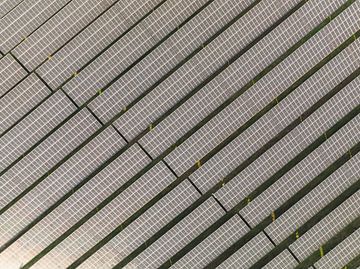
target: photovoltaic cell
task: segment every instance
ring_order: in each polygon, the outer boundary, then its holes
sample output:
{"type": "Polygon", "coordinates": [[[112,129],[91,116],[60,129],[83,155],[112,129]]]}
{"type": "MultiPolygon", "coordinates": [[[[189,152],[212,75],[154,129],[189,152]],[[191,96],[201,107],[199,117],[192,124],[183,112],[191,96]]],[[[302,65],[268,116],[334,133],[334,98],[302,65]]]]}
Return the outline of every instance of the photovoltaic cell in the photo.
{"type": "Polygon", "coordinates": [[[216,268],[223,269],[248,268],[263,256],[271,250],[274,246],[270,241],[264,234],[265,233],[260,233],[252,239],[246,244],[216,268]]]}
{"type": "Polygon", "coordinates": [[[321,145],[298,164],[267,189],[247,206],[240,211],[240,213],[248,222],[251,226],[255,226],[257,224],[267,216],[271,215],[271,212],[278,208],[284,202],[292,196],[303,187],[344,154],[360,140],[360,116],[353,119],[330,138],[326,142],[321,145]]]}
{"type": "Polygon", "coordinates": [[[64,6],[71,0],[50,0],[48,1],[34,0],[32,1],[24,1],[4,17],[0,19],[0,51],[6,53],[25,38],[33,31],[64,6]]]}
{"type": "MultiPolygon", "coordinates": [[[[15,253],[19,253],[18,259],[25,263],[47,246],[98,205],[102,201],[127,181],[149,162],[149,157],[137,146],[135,145],[110,164],[107,168],[103,170],[78,190],[65,201],[38,223],[36,225],[2,253],[3,257],[2,259],[6,260],[15,253]]],[[[49,268],[49,265],[44,261],[49,261],[49,258],[55,253],[58,248],[54,248],[55,252],[50,252],[33,268],[49,268]]],[[[67,259],[62,256],[65,262],[73,257],[71,252],[63,252],[59,251],[59,253],[65,255],[67,259]]]]}
{"type": "Polygon", "coordinates": [[[360,215],[360,191],[358,191],[349,198],[313,227],[292,244],[290,246],[291,251],[295,254],[297,258],[301,261],[305,259],[329,240],[344,228],[348,224],[360,215]]]}
{"type": "Polygon", "coordinates": [[[333,249],[318,261],[315,263],[316,269],[327,269],[344,268],[344,266],[353,259],[360,253],[360,229],[358,229],[350,235],[340,243],[333,249]]]}
{"type": "Polygon", "coordinates": [[[336,171],[328,178],[295,204],[292,208],[288,209],[285,213],[268,226],[265,230],[275,243],[278,244],[292,234],[297,228],[301,226],[314,215],[333,200],[344,191],[348,188],[360,178],[360,155],[357,154],[336,171]]]}
{"type": "MultiPolygon", "coordinates": [[[[249,90],[242,95],[234,102],[194,134],[189,139],[170,154],[166,159],[169,164],[177,174],[181,174],[208,152],[270,102],[273,102],[277,95],[283,91],[293,83],[310,68],[311,65],[315,65],[321,56],[326,56],[336,45],[341,43],[341,40],[334,42],[335,37],[326,35],[326,32],[320,32],[319,35],[310,40],[302,47],[289,57],[282,63],[260,80],[249,90]],[[316,44],[321,39],[322,43],[316,44]],[[229,127],[231,128],[228,132],[229,127]]],[[[223,177],[230,171],[237,156],[245,155],[242,148],[235,156],[231,156],[229,161],[225,161],[218,163],[216,169],[213,162],[206,164],[196,171],[191,177],[197,186],[203,190],[212,186],[215,182],[208,179],[204,180],[199,179],[199,175],[204,171],[205,167],[211,167],[218,172],[226,170],[223,177]],[[222,166],[220,170],[219,166],[222,166]]],[[[255,52],[254,58],[256,63],[260,62],[266,57],[255,52]]],[[[266,141],[274,136],[277,132],[270,134],[266,134],[268,138],[266,141]]],[[[244,70],[251,70],[251,67],[243,65],[244,70]]],[[[275,40],[268,42],[265,44],[276,44],[275,40]]],[[[250,145],[255,148],[255,141],[252,141],[250,145]]],[[[215,158],[220,159],[222,154],[219,153],[215,158]]],[[[335,24],[329,28],[337,28],[335,24]]],[[[213,178],[217,173],[212,173],[213,178]]],[[[262,53],[267,54],[262,49],[262,53]]],[[[237,74],[244,73],[238,71],[237,74]]],[[[230,147],[234,150],[234,145],[230,147]]],[[[249,138],[255,140],[255,137],[249,138]]],[[[243,56],[249,57],[247,54],[243,56]]],[[[349,29],[344,30],[349,32],[349,29]]],[[[271,125],[276,125],[275,122],[271,125]]],[[[232,142],[233,145],[237,142],[232,142]]]]}
{"type": "Polygon", "coordinates": [[[183,219],[175,226],[144,251],[127,265],[123,268],[156,268],[166,261],[174,254],[209,226],[224,214],[224,212],[214,199],[209,199],[196,209],[189,215],[183,219]]]}
{"type": "Polygon", "coordinates": [[[210,262],[220,254],[248,232],[250,230],[237,214],[229,220],[208,237],[205,239],[182,258],[173,265],[172,264],[171,268],[180,268],[178,269],[187,268],[192,268],[194,269],[199,268],[203,268],[210,262]]]}
{"type": "MultiPolygon", "coordinates": [[[[4,242],[26,227],[26,225],[35,219],[36,217],[47,209],[73,188],[77,184],[98,167],[101,163],[105,161],[124,145],[124,141],[113,128],[108,128],[99,135],[57,169],[45,178],[42,182],[29,192],[6,211],[0,215],[1,239],[4,242]]],[[[84,129],[85,131],[90,128],[85,126],[84,129]]],[[[83,123],[89,125],[89,123],[83,123]]]]}
{"type": "Polygon", "coordinates": [[[108,121],[138,96],[153,85],[205,42],[213,35],[223,27],[250,4],[253,0],[240,1],[233,0],[223,1],[216,0],[208,6],[167,39],[153,51],[111,85],[105,92],[90,103],[89,108],[104,122],[108,121]]]}
{"type": "Polygon", "coordinates": [[[114,0],[106,0],[102,1],[94,0],[87,0],[83,1],[77,0],[72,1],[52,18],[48,21],[21,43],[13,50],[13,54],[25,65],[27,69],[31,71],[34,69],[51,55],[90,22],[98,16],[98,15],[116,1],[114,0]]]}
{"type": "Polygon", "coordinates": [[[33,108],[41,102],[44,98],[50,94],[50,90],[44,85],[36,75],[32,74],[20,83],[13,89],[3,97],[0,100],[0,117],[1,121],[0,128],[0,134],[1,134],[15,123],[33,108]]]}
{"type": "Polygon", "coordinates": [[[159,163],[118,196],[109,204],[68,237],[55,248],[50,254],[46,256],[38,263],[37,268],[43,268],[56,267],[57,264],[62,264],[63,268],[68,266],[104,237],[121,224],[173,181],[175,177],[167,167],[163,163],[159,163]],[[71,252],[71,257],[67,256],[71,252]]]}
{"type": "Polygon", "coordinates": [[[17,5],[24,0],[4,0],[0,2],[0,18],[7,14],[10,11],[17,5]]]}
{"type": "Polygon", "coordinates": [[[147,128],[153,121],[161,116],[168,109],[177,103],[193,89],[201,83],[244,47],[285,13],[284,8],[288,9],[299,1],[292,1],[286,2],[274,0],[267,0],[260,3],[219,36],[169,77],[165,80],[139,102],[117,120],[114,125],[126,138],[131,139],[135,137],[138,133],[147,128]]]}
{"type": "Polygon", "coordinates": [[[133,0],[131,1],[119,1],[109,10],[95,21],[53,56],[51,60],[40,66],[37,71],[44,80],[49,84],[52,89],[59,87],[64,81],[70,77],[82,67],[91,60],[118,37],[122,35],[148,12],[152,10],[162,0],[147,1],[143,1],[140,6],[138,1],[133,0]]]}
{"type": "MultiPolygon", "coordinates": [[[[280,38],[285,41],[285,35],[294,35],[294,32],[287,33],[294,23],[298,32],[305,34],[306,29],[304,23],[313,24],[318,23],[318,18],[313,15],[313,11],[309,12],[309,7],[306,5],[297,12],[281,25],[273,32],[263,40],[250,51],[240,58],[179,108],[158,125],[153,131],[149,133],[139,141],[154,158],[177,140],[182,135],[205,117],[209,113],[242,87],[256,74],[260,72],[296,41],[295,39],[279,45],[278,49],[272,49],[273,53],[265,56],[259,62],[257,52],[266,50],[280,38]],[[249,59],[245,59],[245,55],[249,55],[249,59]],[[270,36],[274,39],[269,43],[270,36]]],[[[254,87],[249,90],[233,104],[226,109],[221,115],[226,115],[226,122],[212,124],[205,133],[210,137],[201,141],[208,141],[215,139],[220,142],[237,128],[239,122],[234,122],[242,119],[248,113],[259,110],[259,108],[271,101],[274,97],[281,93],[281,87],[269,87],[265,90],[260,87],[254,87]],[[244,100],[259,100],[263,102],[256,108],[248,108],[243,104],[244,100]],[[239,111],[237,116],[228,117],[231,110],[233,116],[235,111],[239,111]]],[[[317,2],[309,2],[308,5],[312,5],[311,9],[316,11],[318,17],[334,6],[324,4],[325,8],[317,2]]],[[[195,146],[194,139],[191,139],[184,144],[191,144],[195,146]]],[[[200,138],[195,144],[199,145],[200,138]]],[[[202,149],[201,153],[207,152],[202,149]]],[[[196,155],[200,157],[200,152],[196,155]]],[[[181,169],[182,172],[187,169],[181,169]]]]}
{"type": "MultiPolygon", "coordinates": [[[[344,88],[342,91],[332,98],[275,145],[262,155],[217,192],[216,196],[227,209],[230,209],[263,182],[276,172],[305,148],[309,144],[324,133],[334,124],[348,113],[358,102],[354,94],[356,95],[358,79],[344,88]],[[257,167],[263,167],[259,171],[257,167]],[[336,111],[332,108],[336,106],[336,111]]],[[[344,64],[335,65],[339,59],[335,58],[333,63],[327,65],[308,80],[278,105],[275,109],[279,111],[289,106],[281,118],[285,119],[294,113],[294,115],[312,104],[323,95],[328,92],[350,74],[353,68],[351,65],[346,64],[349,57],[345,54],[339,56],[343,58],[344,64]]],[[[264,115],[262,120],[267,121],[271,124],[271,121],[264,115]]],[[[291,120],[297,119],[294,116],[291,120]]],[[[271,128],[270,126],[263,129],[271,128]]]]}
{"type": "Polygon", "coordinates": [[[272,269],[276,268],[287,269],[291,269],[295,268],[298,264],[298,263],[288,250],[285,250],[271,260],[271,262],[270,262],[263,267],[261,268],[264,269],[272,269]]]}
{"type": "Polygon", "coordinates": [[[72,112],[76,109],[72,102],[60,91],[53,95],[27,116],[7,133],[0,138],[0,171],[3,171],[6,167],[17,159],[28,149],[63,120],[72,112]]]}
{"type": "Polygon", "coordinates": [[[189,16],[204,4],[206,0],[195,1],[185,0],[180,2],[176,0],[169,0],[153,12],[143,21],[135,27],[81,72],[77,77],[66,84],[63,88],[75,102],[79,104],[83,103],[101,89],[108,83],[150,49],[166,35],[174,29],[189,16]]]}
{"type": "Polygon", "coordinates": [[[108,242],[106,245],[96,252],[78,267],[85,269],[93,268],[100,269],[110,269],[147,240],[162,227],[164,226],[181,212],[193,203],[199,196],[199,194],[189,181],[185,180],[179,185],[171,191],[143,214],[108,242]]]}
{"type": "Polygon", "coordinates": [[[8,54],[0,59],[0,96],[2,96],[21,80],[21,79],[25,77],[27,73],[20,65],[10,54],[8,54]]]}

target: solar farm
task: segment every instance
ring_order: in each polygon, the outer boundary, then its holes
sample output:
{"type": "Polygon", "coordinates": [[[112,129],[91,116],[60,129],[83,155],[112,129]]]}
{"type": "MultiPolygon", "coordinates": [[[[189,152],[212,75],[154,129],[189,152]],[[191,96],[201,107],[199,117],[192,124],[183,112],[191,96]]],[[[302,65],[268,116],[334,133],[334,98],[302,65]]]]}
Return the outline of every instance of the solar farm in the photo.
{"type": "Polygon", "coordinates": [[[0,0],[0,269],[120,269],[209,269],[213,268],[226,269],[360,269],[360,1],[354,0],[17,0],[0,0]]]}

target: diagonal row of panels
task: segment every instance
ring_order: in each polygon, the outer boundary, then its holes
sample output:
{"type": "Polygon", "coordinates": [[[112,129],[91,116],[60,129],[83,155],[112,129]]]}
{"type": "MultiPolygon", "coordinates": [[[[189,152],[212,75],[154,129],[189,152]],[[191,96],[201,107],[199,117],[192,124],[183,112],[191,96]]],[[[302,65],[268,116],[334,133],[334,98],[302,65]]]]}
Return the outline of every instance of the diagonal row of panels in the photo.
{"type": "MultiPolygon", "coordinates": [[[[348,173],[357,171],[356,144],[359,140],[359,83],[357,79],[359,65],[358,18],[359,3],[355,1],[249,1],[152,1],[141,3],[134,1],[71,1],[55,7],[25,0],[12,8],[0,20],[4,24],[1,65],[3,116],[0,139],[1,151],[1,245],[0,262],[11,268],[24,264],[24,268],[74,267],[91,268],[133,267],[140,268],[172,267],[201,268],[213,261],[225,268],[250,267],[309,219],[309,215],[301,219],[292,215],[285,219],[292,208],[274,217],[272,213],[305,188],[309,182],[351,148],[354,156],[336,171],[345,175],[343,188],[322,204],[322,208],[358,180],[358,175],[348,173]],[[22,25],[11,38],[7,38],[14,13],[22,25]],[[237,252],[225,259],[220,255],[240,241],[237,252]],[[288,170],[279,179],[271,181],[271,175],[284,168],[288,170]],[[292,167],[287,164],[305,152],[304,159],[292,167]],[[270,214],[276,221],[270,224],[260,225],[270,214]],[[244,200],[252,202],[239,211],[238,202],[244,200]],[[26,19],[34,11],[34,22],[26,19]],[[282,221],[282,228],[270,228],[282,221]],[[298,182],[288,187],[289,179],[298,182]],[[273,182],[265,188],[260,188],[267,182],[273,182]],[[21,41],[19,34],[29,37],[21,41]],[[313,144],[313,153],[306,148],[313,144]],[[249,194],[255,191],[256,195],[250,199],[249,194]]],[[[267,267],[283,263],[292,266],[305,259],[320,243],[314,243],[303,256],[289,244],[267,267]]],[[[342,209],[340,213],[346,212],[352,217],[321,240],[325,242],[359,214],[342,209]]],[[[327,268],[336,255],[331,252],[315,264],[315,268],[327,268]]],[[[356,251],[340,262],[344,265],[357,255],[356,251]]],[[[322,185],[308,189],[309,197],[318,197],[310,192],[322,185]]],[[[355,232],[347,241],[352,242],[357,238],[355,232]]],[[[324,181],[324,186],[331,189],[332,183],[324,181]]]]}

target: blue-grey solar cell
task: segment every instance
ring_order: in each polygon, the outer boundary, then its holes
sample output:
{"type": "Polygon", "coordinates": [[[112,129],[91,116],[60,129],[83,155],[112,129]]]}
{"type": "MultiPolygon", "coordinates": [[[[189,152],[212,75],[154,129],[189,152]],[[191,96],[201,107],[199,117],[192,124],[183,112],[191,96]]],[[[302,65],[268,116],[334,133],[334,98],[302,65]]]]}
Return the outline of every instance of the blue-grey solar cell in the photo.
{"type": "Polygon", "coordinates": [[[60,91],[50,97],[3,136],[0,139],[0,171],[2,171],[28,150],[31,146],[40,140],[49,132],[75,110],[75,107],[71,101],[60,91]]]}
{"type": "Polygon", "coordinates": [[[42,259],[38,265],[40,269],[44,264],[44,268],[48,267],[55,266],[60,263],[65,267],[69,266],[73,262],[97,243],[114,229],[120,225],[128,218],[148,202],[162,190],[174,181],[175,177],[167,167],[163,163],[159,163],[118,196],[109,204],[63,241],[48,255],[42,259]],[[72,253],[71,257],[64,258],[68,253],[72,253]],[[59,257],[64,256],[63,258],[59,257]]]}
{"type": "Polygon", "coordinates": [[[286,12],[284,8],[289,9],[298,2],[294,0],[285,2],[276,0],[267,0],[260,3],[214,40],[202,50],[177,70],[140,101],[117,120],[114,125],[125,137],[129,139],[133,138],[147,127],[192,90],[201,83],[220,67],[225,64],[240,50],[252,41],[255,37],[259,35],[286,12]]]}
{"type": "Polygon", "coordinates": [[[256,198],[247,206],[240,211],[240,213],[248,222],[251,226],[255,226],[265,218],[271,215],[271,212],[275,210],[298,191],[344,154],[360,140],[360,115],[352,120],[326,141],[272,185],[256,198]]]}
{"type": "Polygon", "coordinates": [[[15,48],[12,52],[26,67],[27,69],[31,71],[41,63],[47,59],[49,59],[51,55],[84,27],[88,24],[107,8],[116,1],[114,0],[105,0],[101,1],[95,0],[75,0],[71,2],[37,30],[15,48]]]}
{"type": "Polygon", "coordinates": [[[78,267],[84,269],[109,269],[122,260],[138,247],[146,241],[162,227],[168,223],[181,212],[193,203],[199,196],[199,194],[189,181],[187,179],[171,191],[143,214],[113,238],[104,246],[90,257],[82,264],[78,267]]]}
{"type": "Polygon", "coordinates": [[[7,14],[10,11],[15,7],[21,2],[24,0],[4,0],[0,2],[0,18],[7,14]]]}
{"type": "Polygon", "coordinates": [[[0,51],[6,53],[27,37],[28,35],[68,3],[71,0],[50,0],[46,1],[36,0],[30,1],[24,1],[5,16],[0,19],[0,51]]]}
{"type": "MultiPolygon", "coordinates": [[[[275,59],[295,42],[299,37],[294,38],[294,32],[289,32],[288,29],[293,27],[297,29],[299,35],[305,35],[307,30],[306,26],[312,26],[317,24],[319,19],[327,14],[336,7],[333,2],[329,5],[319,5],[318,2],[309,2],[273,32],[250,51],[238,60],[178,109],[169,116],[152,131],[139,141],[154,158],[163,151],[208,114],[212,111],[231,95],[247,83],[254,75],[258,73],[275,59]],[[271,50],[273,53],[262,58],[261,62],[258,61],[258,53],[261,52],[271,50]],[[270,45],[277,42],[278,49],[269,48],[270,45]],[[316,17],[309,10],[316,10],[316,17]],[[308,25],[303,25],[305,20],[308,25]],[[286,38],[290,39],[286,42],[286,38]],[[247,64],[243,64],[246,60],[247,64]]],[[[215,138],[217,144],[237,128],[239,120],[252,110],[257,111],[264,105],[273,100],[274,97],[281,93],[282,88],[278,87],[267,87],[263,89],[259,87],[253,87],[224,112],[222,114],[222,120],[226,117],[226,122],[211,122],[210,127],[202,132],[209,136],[205,139],[200,139],[195,142],[195,137],[184,144],[199,145],[199,140],[208,141],[215,138]],[[260,100],[264,98],[257,108],[247,107],[237,102],[243,102],[239,100],[250,100],[251,105],[255,105],[253,100],[260,100]],[[230,112],[238,111],[239,115],[228,116],[230,112]]],[[[212,147],[200,150],[196,155],[199,157],[212,147]]],[[[187,169],[186,168],[180,169],[176,167],[180,173],[187,169]]],[[[284,66],[289,66],[288,62],[284,66]]]]}
{"type": "MultiPolygon", "coordinates": [[[[357,87],[360,79],[356,79],[338,94],[332,98],[274,146],[256,160],[215,194],[216,196],[227,209],[231,208],[272,175],[304,149],[309,144],[324,133],[334,124],[348,113],[360,101],[356,95],[357,87]],[[256,168],[260,166],[263,168],[260,171],[256,168]],[[336,111],[332,108],[336,106],[336,111]]],[[[299,105],[305,104],[305,108],[312,104],[307,104],[308,100],[313,103],[351,73],[353,67],[347,64],[348,55],[344,54],[342,57],[345,64],[334,65],[330,63],[302,85],[275,108],[281,111],[287,103],[290,104],[290,109],[286,111],[286,115],[282,114],[284,119],[293,113],[299,111],[299,105]],[[315,99],[309,98],[314,95],[315,99]]],[[[265,114],[262,120],[267,121],[271,124],[271,122],[265,114]]],[[[296,119],[301,114],[297,114],[292,120],[296,119]]],[[[337,63],[338,59],[336,57],[333,63],[337,63]]],[[[206,173],[207,178],[212,174],[206,173]]]]}
{"type": "Polygon", "coordinates": [[[207,238],[194,248],[182,258],[170,267],[174,269],[177,268],[179,269],[188,268],[196,269],[197,268],[203,268],[215,258],[248,232],[249,228],[245,224],[238,215],[235,215],[207,238]]]}
{"type": "MultiPolygon", "coordinates": [[[[98,167],[101,163],[105,161],[124,145],[124,141],[113,128],[107,128],[103,132],[57,169],[49,175],[38,185],[24,196],[5,212],[0,215],[1,238],[1,242],[4,242],[17,232],[25,228],[27,224],[35,219],[36,217],[47,209],[68,192],[77,184],[98,167]]],[[[91,128],[89,121],[73,130],[79,132],[79,134],[86,132],[91,128]],[[90,125],[82,130],[77,130],[85,124],[90,125]]],[[[99,124],[93,123],[93,127],[99,124]]],[[[79,117],[73,119],[76,121],[79,117]]],[[[31,175],[26,178],[31,178],[31,175]]]]}
{"type": "Polygon", "coordinates": [[[333,249],[318,261],[315,263],[316,269],[329,269],[344,268],[347,264],[349,262],[357,256],[360,252],[360,229],[358,229],[350,235],[340,243],[333,249]]]}
{"type": "Polygon", "coordinates": [[[291,251],[295,254],[297,258],[301,261],[305,259],[315,251],[320,249],[324,244],[339,232],[347,225],[357,217],[360,216],[360,191],[358,191],[343,203],[335,209],[307,232],[292,244],[290,246],[291,251]]]}
{"type": "Polygon", "coordinates": [[[0,96],[2,96],[6,93],[22,79],[26,76],[27,73],[24,68],[22,68],[20,64],[16,62],[16,60],[9,54],[0,59],[0,96]]]}
{"type": "Polygon", "coordinates": [[[53,89],[59,87],[65,80],[69,78],[82,67],[91,60],[117,38],[123,34],[148,12],[152,10],[162,0],[144,1],[140,3],[135,0],[130,1],[119,1],[109,10],[78,35],[58,52],[52,56],[51,60],[42,65],[37,71],[50,86],[53,89]]]}
{"type": "Polygon", "coordinates": [[[244,269],[248,268],[252,265],[263,256],[270,251],[274,247],[270,240],[266,237],[264,233],[260,233],[252,239],[241,248],[238,250],[221,264],[216,268],[223,269],[233,269],[244,268],[244,269]]]}
{"type": "Polygon", "coordinates": [[[79,104],[83,103],[100,90],[119,74],[160,41],[165,36],[178,26],[182,22],[204,4],[206,0],[193,1],[189,0],[184,0],[180,2],[176,0],[168,0],[165,4],[161,6],[153,12],[143,21],[135,27],[98,58],[82,71],[78,75],[76,78],[68,82],[63,88],[75,102],[79,104]]]}
{"type": "Polygon", "coordinates": [[[202,205],[197,208],[190,214],[182,220],[165,234],[134,259],[126,266],[123,268],[145,268],[149,269],[153,268],[157,268],[162,264],[167,261],[178,251],[224,214],[223,210],[213,198],[203,203],[202,205]]]}
{"type": "Polygon", "coordinates": [[[21,82],[2,98],[0,100],[0,117],[1,121],[0,128],[0,134],[1,134],[10,127],[14,124],[22,117],[42,101],[46,97],[50,94],[50,90],[44,85],[36,75],[32,74],[21,82]]]}
{"type": "Polygon", "coordinates": [[[217,0],[213,2],[178,30],[158,47],[116,81],[101,95],[96,98],[89,106],[92,111],[104,122],[108,121],[138,96],[153,85],[200,46],[213,35],[223,27],[250,4],[252,0],[239,1],[235,0],[229,0],[225,1],[217,0]]]}
{"type": "MultiPolygon", "coordinates": [[[[25,263],[47,246],[93,209],[108,196],[121,186],[145,166],[150,161],[146,154],[141,150],[139,146],[134,145],[93,178],[84,185],[53,211],[44,218],[18,240],[9,248],[2,252],[4,256],[10,255],[15,252],[25,253],[24,257],[21,257],[21,262],[25,263]],[[29,248],[33,250],[29,252],[29,248]]],[[[67,263],[72,256],[72,250],[61,251],[63,245],[60,245],[47,254],[36,266],[36,268],[49,268],[54,267],[53,262],[63,263],[67,263]]]]}
{"type": "Polygon", "coordinates": [[[308,220],[354,183],[360,179],[360,155],[356,155],[337,170],[329,177],[299,201],[291,208],[287,210],[284,214],[277,219],[265,229],[266,233],[270,236],[275,243],[278,244],[287,237],[292,234],[308,220]]]}
{"type": "Polygon", "coordinates": [[[277,268],[286,269],[291,269],[295,268],[298,264],[298,263],[288,250],[285,250],[275,257],[268,263],[261,269],[273,269],[277,268]]]}

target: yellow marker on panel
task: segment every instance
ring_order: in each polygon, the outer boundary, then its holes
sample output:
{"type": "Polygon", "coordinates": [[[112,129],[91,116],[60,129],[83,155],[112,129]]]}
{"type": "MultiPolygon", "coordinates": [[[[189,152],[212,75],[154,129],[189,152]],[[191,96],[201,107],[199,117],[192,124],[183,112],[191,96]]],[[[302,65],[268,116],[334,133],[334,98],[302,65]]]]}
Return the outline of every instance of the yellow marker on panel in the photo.
{"type": "Polygon", "coordinates": [[[201,161],[199,159],[196,163],[197,167],[200,168],[201,166],[201,161]]]}
{"type": "Polygon", "coordinates": [[[275,221],[276,217],[274,210],[271,214],[272,220],[273,221],[275,221]]]}
{"type": "Polygon", "coordinates": [[[319,250],[320,254],[320,257],[323,257],[324,255],[324,250],[322,246],[321,246],[319,250]]]}

